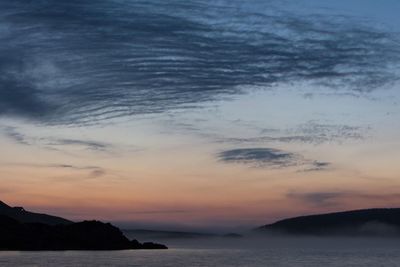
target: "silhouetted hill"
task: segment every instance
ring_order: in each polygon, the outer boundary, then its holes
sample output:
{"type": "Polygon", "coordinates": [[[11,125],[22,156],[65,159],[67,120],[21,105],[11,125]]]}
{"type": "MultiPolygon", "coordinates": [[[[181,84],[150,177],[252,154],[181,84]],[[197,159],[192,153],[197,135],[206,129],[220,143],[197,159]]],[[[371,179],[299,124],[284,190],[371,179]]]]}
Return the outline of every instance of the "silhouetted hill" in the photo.
{"type": "Polygon", "coordinates": [[[282,220],[275,223],[263,226],[255,230],[276,233],[303,235],[346,235],[359,236],[363,235],[372,236],[400,236],[400,208],[394,209],[371,209],[351,211],[296,217],[282,220]]]}
{"type": "Polygon", "coordinates": [[[14,219],[0,214],[0,250],[111,250],[134,249],[167,249],[164,245],[152,243],[140,243],[136,240],[131,241],[123,235],[121,231],[117,228],[108,223],[104,223],[97,221],[87,221],[62,225],[48,225],[40,223],[21,223],[14,219]]]}
{"type": "Polygon", "coordinates": [[[4,215],[13,218],[18,221],[20,222],[27,223],[41,223],[51,225],[64,224],[68,224],[72,223],[72,221],[59,217],[43,214],[30,212],[21,207],[11,207],[3,202],[1,200],[0,202],[0,215],[4,215]]]}
{"type": "Polygon", "coordinates": [[[0,250],[109,250],[132,249],[168,249],[163,245],[150,242],[140,243],[136,240],[130,240],[116,227],[108,223],[104,223],[97,221],[86,221],[75,223],[62,218],[48,215],[29,212],[19,207],[11,207],[0,200],[0,250]]]}

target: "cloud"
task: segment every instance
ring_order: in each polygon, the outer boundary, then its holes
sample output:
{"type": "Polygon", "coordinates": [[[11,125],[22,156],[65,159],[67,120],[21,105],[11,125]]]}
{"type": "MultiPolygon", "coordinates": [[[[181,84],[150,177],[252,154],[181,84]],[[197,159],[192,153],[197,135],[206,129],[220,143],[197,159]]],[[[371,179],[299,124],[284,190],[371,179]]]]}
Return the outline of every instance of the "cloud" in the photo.
{"type": "Polygon", "coordinates": [[[314,206],[321,206],[323,207],[336,205],[339,198],[343,197],[348,196],[348,192],[322,192],[302,193],[298,193],[292,192],[287,194],[287,197],[293,199],[304,202],[310,204],[314,206]]]}
{"type": "Polygon", "coordinates": [[[303,124],[298,125],[296,129],[290,129],[289,132],[298,133],[303,136],[308,138],[304,138],[304,142],[314,143],[335,142],[340,142],[348,140],[363,140],[370,129],[369,127],[354,126],[343,124],[337,124],[323,123],[315,120],[311,120],[303,124]]]}
{"type": "Polygon", "coordinates": [[[17,131],[18,130],[14,127],[5,127],[2,129],[5,136],[11,139],[15,142],[19,144],[26,145],[30,145],[30,143],[27,139],[25,135],[17,131]]]}
{"type": "Polygon", "coordinates": [[[24,117],[48,124],[96,123],[108,119],[136,114],[160,113],[175,108],[195,107],[204,102],[243,92],[243,88],[248,85],[267,87],[282,83],[311,82],[351,92],[369,92],[398,79],[392,70],[400,61],[399,45],[392,35],[348,17],[323,14],[308,16],[291,13],[265,2],[218,1],[218,5],[210,1],[125,1],[100,0],[93,2],[77,1],[31,1],[16,0],[0,2],[0,115],[24,117]],[[255,10],[255,5],[266,5],[255,10]]]}
{"type": "Polygon", "coordinates": [[[48,164],[46,165],[37,165],[35,166],[41,167],[60,168],[70,169],[77,170],[90,170],[92,175],[95,176],[101,176],[105,174],[106,172],[103,168],[96,166],[81,166],[66,164],[48,164]]]}
{"type": "Polygon", "coordinates": [[[97,169],[93,169],[90,174],[89,176],[92,178],[97,178],[105,175],[106,174],[108,173],[103,169],[101,168],[95,168],[97,169]]]}
{"type": "Polygon", "coordinates": [[[368,127],[345,125],[347,124],[338,124],[326,123],[312,120],[302,124],[297,125],[296,127],[287,129],[264,129],[260,131],[259,136],[253,137],[225,137],[219,138],[219,142],[240,143],[263,143],[267,142],[274,143],[300,143],[315,144],[315,145],[334,142],[337,143],[341,143],[352,140],[364,140],[368,135],[370,128],[368,127]]]}
{"type": "Polygon", "coordinates": [[[322,171],[327,170],[331,167],[332,163],[328,162],[314,161],[310,164],[304,169],[300,170],[300,172],[307,172],[322,171]]]}
{"type": "Polygon", "coordinates": [[[380,202],[386,205],[391,202],[396,203],[400,200],[400,194],[395,194],[391,193],[385,194],[374,194],[355,191],[347,190],[342,191],[332,191],[310,192],[305,193],[293,192],[289,192],[286,196],[287,198],[297,200],[313,206],[322,207],[337,206],[347,199],[353,201],[357,199],[365,201],[370,203],[375,202],[380,202]]]}
{"type": "Polygon", "coordinates": [[[243,163],[256,165],[261,166],[267,165],[268,166],[274,166],[281,167],[290,165],[294,165],[297,161],[295,155],[291,153],[287,153],[276,149],[268,148],[243,148],[241,149],[237,149],[227,150],[219,153],[218,156],[219,159],[225,162],[232,163],[243,163]]]}
{"type": "Polygon", "coordinates": [[[59,139],[51,138],[47,143],[47,145],[52,146],[76,146],[83,147],[88,150],[101,151],[107,151],[109,150],[111,145],[102,142],[94,141],[83,140],[71,139],[59,139]]]}
{"type": "Polygon", "coordinates": [[[0,128],[5,136],[9,138],[15,142],[22,145],[37,146],[48,149],[55,150],[63,150],[67,150],[71,148],[75,148],[92,151],[103,152],[111,152],[114,148],[112,144],[107,143],[98,141],[87,140],[73,139],[68,139],[49,137],[43,137],[37,138],[26,135],[22,133],[15,127],[8,126],[0,128]]]}
{"type": "Polygon", "coordinates": [[[272,148],[241,148],[237,149],[226,150],[221,152],[217,154],[217,158],[221,161],[228,163],[239,163],[257,167],[264,167],[281,168],[295,166],[306,168],[306,169],[302,171],[323,170],[330,164],[326,162],[313,161],[309,161],[299,154],[280,150],[272,148]]]}
{"type": "MultiPolygon", "coordinates": [[[[109,171],[101,167],[97,166],[88,166],[90,165],[84,166],[68,164],[46,164],[24,163],[2,163],[4,164],[0,164],[0,165],[13,166],[23,167],[36,168],[46,168],[59,169],[63,169],[75,171],[84,171],[86,174],[86,178],[98,178],[105,175],[109,174],[109,171]]],[[[75,179],[72,177],[68,177],[68,180],[73,179],[75,179]]]]}
{"type": "Polygon", "coordinates": [[[96,166],[80,166],[65,164],[49,164],[47,165],[36,165],[37,167],[41,167],[58,168],[75,170],[80,171],[89,171],[87,178],[97,178],[103,176],[107,174],[107,172],[104,168],[96,166]]]}
{"type": "Polygon", "coordinates": [[[130,211],[125,213],[132,214],[172,214],[187,213],[191,213],[194,211],[192,210],[176,209],[173,209],[169,210],[150,210],[134,211],[130,211]]]}

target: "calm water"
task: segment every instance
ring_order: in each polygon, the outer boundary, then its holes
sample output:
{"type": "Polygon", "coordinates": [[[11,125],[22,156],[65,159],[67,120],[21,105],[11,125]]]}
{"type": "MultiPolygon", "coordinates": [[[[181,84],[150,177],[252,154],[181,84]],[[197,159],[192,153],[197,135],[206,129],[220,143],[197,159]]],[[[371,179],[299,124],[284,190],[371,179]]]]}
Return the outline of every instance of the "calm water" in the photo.
{"type": "Polygon", "coordinates": [[[190,267],[211,266],[216,266],[220,267],[229,266],[245,266],[249,267],[258,266],[305,266],[309,267],[316,266],[322,266],[326,267],[331,266],[400,266],[400,249],[393,248],[375,249],[320,249],[281,249],[171,249],[167,251],[124,251],[102,252],[75,252],[71,251],[59,252],[0,252],[0,266],[4,267],[8,266],[12,267],[21,266],[56,266],[60,267],[73,266],[82,266],[86,267],[95,266],[156,266],[175,267],[186,266],[190,267]]]}

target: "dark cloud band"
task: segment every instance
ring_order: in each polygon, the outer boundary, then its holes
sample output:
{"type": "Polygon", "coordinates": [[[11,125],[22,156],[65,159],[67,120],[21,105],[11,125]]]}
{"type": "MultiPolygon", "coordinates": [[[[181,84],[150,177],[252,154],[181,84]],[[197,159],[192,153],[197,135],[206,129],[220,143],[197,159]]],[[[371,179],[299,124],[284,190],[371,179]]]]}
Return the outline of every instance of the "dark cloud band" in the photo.
{"type": "Polygon", "coordinates": [[[237,149],[226,150],[221,152],[217,154],[217,157],[220,161],[228,163],[234,163],[245,164],[250,166],[261,167],[265,167],[280,168],[297,166],[302,168],[302,171],[315,171],[324,170],[331,164],[327,162],[311,161],[306,159],[302,156],[296,153],[288,152],[276,149],[270,148],[241,148],[237,149]]]}
{"type": "Polygon", "coordinates": [[[399,63],[399,47],[390,34],[360,24],[349,18],[317,15],[307,17],[280,11],[275,7],[253,1],[261,6],[257,13],[238,1],[220,1],[217,6],[210,1],[114,1],[110,0],[88,1],[54,1],[50,0],[34,1],[15,0],[0,2],[0,114],[21,116],[52,124],[89,123],[126,115],[156,113],[179,107],[191,107],[217,98],[242,92],[244,85],[271,86],[278,83],[308,81],[346,90],[368,92],[397,79],[390,67],[399,63]]]}

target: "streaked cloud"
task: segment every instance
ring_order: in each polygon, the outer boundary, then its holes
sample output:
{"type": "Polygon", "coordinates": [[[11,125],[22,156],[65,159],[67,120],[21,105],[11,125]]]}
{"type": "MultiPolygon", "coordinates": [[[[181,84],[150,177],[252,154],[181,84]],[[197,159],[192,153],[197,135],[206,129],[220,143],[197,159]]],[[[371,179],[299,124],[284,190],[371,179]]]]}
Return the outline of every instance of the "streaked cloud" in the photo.
{"type": "Polygon", "coordinates": [[[393,35],[353,18],[342,16],[316,14],[308,16],[290,12],[276,2],[252,1],[252,4],[235,1],[218,1],[218,5],[210,1],[122,1],[100,0],[95,2],[46,0],[30,2],[17,0],[0,2],[0,116],[18,116],[49,124],[97,123],[106,119],[137,114],[159,113],[176,108],[194,107],[201,103],[244,92],[244,86],[271,87],[280,83],[308,82],[325,86],[328,90],[332,89],[355,93],[372,91],[398,79],[394,71],[400,60],[399,46],[393,35]],[[259,10],[253,10],[259,4],[259,10]]]}

